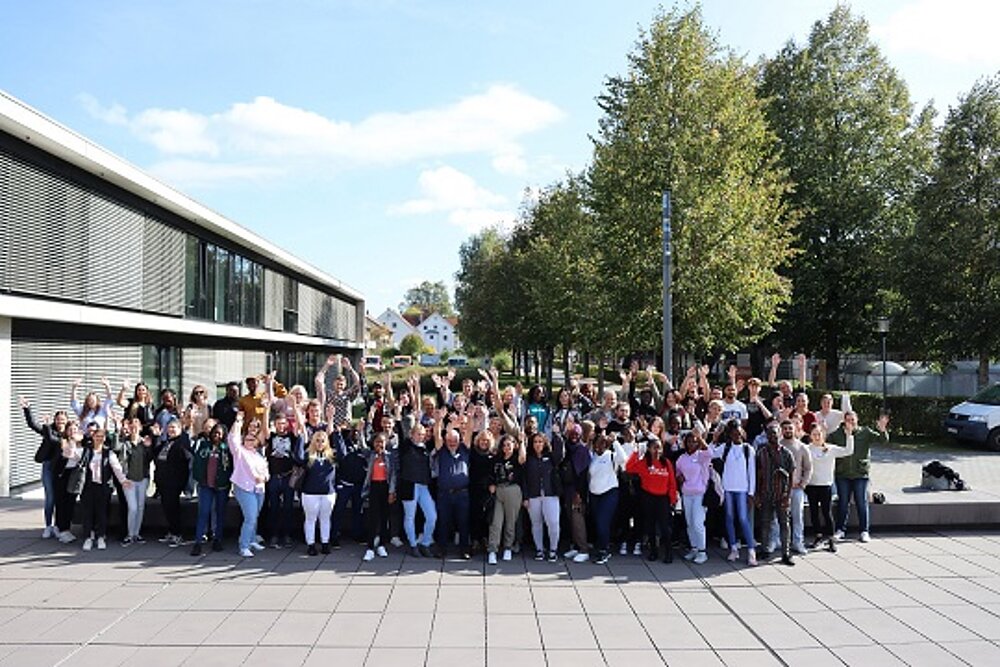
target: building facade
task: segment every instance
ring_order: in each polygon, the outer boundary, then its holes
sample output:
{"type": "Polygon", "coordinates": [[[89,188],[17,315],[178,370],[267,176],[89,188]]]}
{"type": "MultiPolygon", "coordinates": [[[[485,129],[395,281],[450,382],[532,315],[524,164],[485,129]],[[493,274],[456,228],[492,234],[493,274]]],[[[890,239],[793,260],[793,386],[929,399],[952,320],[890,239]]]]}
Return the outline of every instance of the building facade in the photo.
{"type": "Polygon", "coordinates": [[[421,320],[419,316],[403,315],[391,308],[387,308],[376,320],[391,332],[392,346],[398,348],[403,340],[407,335],[414,334],[418,335],[424,343],[434,349],[435,353],[450,352],[461,349],[461,343],[457,335],[457,318],[447,318],[438,313],[432,313],[421,320]]]}
{"type": "Polygon", "coordinates": [[[285,385],[301,383],[311,390],[316,369],[331,352],[359,358],[364,342],[365,312],[363,295],[180,193],[0,91],[0,406],[0,496],[37,483],[41,469],[32,459],[39,438],[25,426],[17,396],[29,398],[38,416],[69,408],[69,390],[74,379],[82,379],[81,394],[100,390],[99,379],[107,376],[116,392],[124,380],[146,382],[154,394],[165,387],[175,390],[183,407],[194,384],[204,384],[221,396],[226,383],[275,369],[285,385]]]}

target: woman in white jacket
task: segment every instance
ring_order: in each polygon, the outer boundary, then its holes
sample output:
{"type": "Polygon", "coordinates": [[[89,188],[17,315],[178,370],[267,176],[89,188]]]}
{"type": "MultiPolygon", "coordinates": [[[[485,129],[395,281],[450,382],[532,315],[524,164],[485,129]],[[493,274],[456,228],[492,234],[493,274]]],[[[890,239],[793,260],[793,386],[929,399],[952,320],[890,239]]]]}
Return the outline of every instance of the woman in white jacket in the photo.
{"type": "Polygon", "coordinates": [[[594,441],[588,473],[590,507],[593,516],[595,532],[594,551],[594,562],[598,564],[606,563],[610,553],[608,549],[612,524],[618,506],[619,486],[617,470],[625,465],[627,458],[626,452],[612,435],[600,435],[594,441]]]}
{"type": "Polygon", "coordinates": [[[833,445],[826,442],[826,433],[823,421],[817,421],[812,427],[809,434],[810,440],[809,448],[812,460],[812,475],[805,491],[809,504],[811,525],[816,533],[816,538],[810,546],[815,549],[822,543],[825,535],[828,551],[836,552],[836,545],[833,539],[832,488],[836,458],[851,456],[854,450],[854,435],[849,433],[846,437],[846,446],[833,445]],[[823,532],[819,531],[820,516],[823,520],[823,532]]]}

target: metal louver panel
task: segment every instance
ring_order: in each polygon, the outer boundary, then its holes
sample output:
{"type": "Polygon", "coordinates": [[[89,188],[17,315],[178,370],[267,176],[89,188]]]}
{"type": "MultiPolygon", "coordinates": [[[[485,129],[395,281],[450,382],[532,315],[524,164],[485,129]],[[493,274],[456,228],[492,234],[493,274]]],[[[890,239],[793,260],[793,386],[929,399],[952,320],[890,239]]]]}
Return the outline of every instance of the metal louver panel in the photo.
{"type": "Polygon", "coordinates": [[[10,209],[11,205],[10,182],[11,159],[4,153],[0,152],[0,291],[5,291],[10,288],[9,281],[10,272],[9,263],[9,251],[13,226],[10,209]]]}
{"type": "MultiPolygon", "coordinates": [[[[69,400],[70,388],[76,378],[84,380],[78,394],[81,402],[88,391],[96,391],[102,399],[104,394],[99,381],[102,376],[108,376],[115,393],[125,378],[135,381],[141,375],[141,347],[134,345],[119,345],[26,339],[14,339],[12,346],[12,396],[23,395],[31,401],[34,414],[39,421],[43,415],[51,415],[57,410],[70,410],[69,400]]],[[[16,399],[11,403],[10,472],[10,484],[15,487],[36,482],[40,479],[40,466],[32,460],[39,441],[39,437],[26,426],[16,399]]]]}
{"type": "Polygon", "coordinates": [[[86,193],[46,172],[11,157],[9,163],[9,182],[2,195],[8,199],[6,206],[9,218],[10,240],[8,268],[10,289],[33,294],[50,295],[83,301],[86,297],[84,272],[80,270],[86,249],[86,193]]]}
{"type": "Polygon", "coordinates": [[[143,286],[143,310],[163,314],[181,316],[184,311],[185,287],[184,283],[185,239],[183,232],[169,227],[147,216],[144,220],[143,231],[143,251],[142,255],[144,279],[143,286]]]}
{"type": "Polygon", "coordinates": [[[319,307],[314,323],[312,333],[316,335],[327,336],[331,336],[333,332],[335,315],[334,310],[334,299],[329,295],[318,293],[319,307]]]}
{"type": "Polygon", "coordinates": [[[216,354],[214,350],[199,348],[184,348],[182,355],[182,375],[183,385],[180,399],[185,406],[194,386],[198,384],[205,386],[208,390],[209,401],[213,402],[217,399],[216,385],[217,381],[216,374],[216,354]]]}
{"type": "Polygon", "coordinates": [[[299,301],[298,308],[298,333],[309,335],[314,334],[315,308],[316,308],[315,297],[317,293],[315,289],[307,285],[299,283],[298,288],[299,301]]]}
{"type": "Polygon", "coordinates": [[[92,193],[88,198],[87,223],[87,249],[85,261],[88,302],[104,304],[138,310],[142,307],[143,265],[143,216],[138,213],[92,193]]]}
{"type": "Polygon", "coordinates": [[[274,271],[265,268],[264,275],[264,327],[273,330],[282,330],[283,326],[284,293],[286,277],[274,271]]]}

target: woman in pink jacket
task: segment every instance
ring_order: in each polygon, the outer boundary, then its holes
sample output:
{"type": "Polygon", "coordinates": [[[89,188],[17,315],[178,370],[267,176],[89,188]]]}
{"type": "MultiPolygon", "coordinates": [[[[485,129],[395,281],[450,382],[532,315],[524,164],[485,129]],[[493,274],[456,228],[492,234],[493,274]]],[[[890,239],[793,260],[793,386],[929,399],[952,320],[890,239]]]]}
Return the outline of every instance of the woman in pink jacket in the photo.
{"type": "Polygon", "coordinates": [[[701,564],[707,561],[705,520],[706,512],[703,501],[707,486],[710,482],[710,469],[712,458],[712,453],[700,434],[694,430],[686,434],[684,441],[686,451],[677,459],[676,466],[677,479],[681,486],[682,503],[691,549],[683,558],[701,564]]]}

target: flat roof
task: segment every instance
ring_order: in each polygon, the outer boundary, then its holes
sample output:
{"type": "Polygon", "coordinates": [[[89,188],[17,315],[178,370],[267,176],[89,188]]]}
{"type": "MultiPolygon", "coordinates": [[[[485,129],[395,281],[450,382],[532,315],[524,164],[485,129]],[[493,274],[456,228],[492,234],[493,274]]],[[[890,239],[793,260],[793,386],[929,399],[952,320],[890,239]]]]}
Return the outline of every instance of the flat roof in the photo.
{"type": "Polygon", "coordinates": [[[125,160],[43,114],[0,88],[0,129],[69,163],[167,210],[199,226],[309,278],[338,294],[358,302],[365,300],[360,292],[162,182],[125,160]]]}

